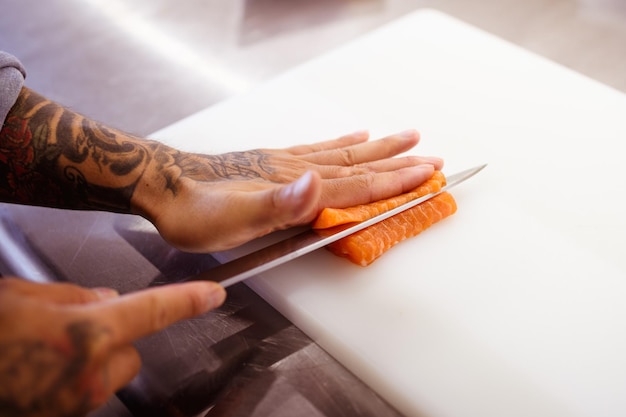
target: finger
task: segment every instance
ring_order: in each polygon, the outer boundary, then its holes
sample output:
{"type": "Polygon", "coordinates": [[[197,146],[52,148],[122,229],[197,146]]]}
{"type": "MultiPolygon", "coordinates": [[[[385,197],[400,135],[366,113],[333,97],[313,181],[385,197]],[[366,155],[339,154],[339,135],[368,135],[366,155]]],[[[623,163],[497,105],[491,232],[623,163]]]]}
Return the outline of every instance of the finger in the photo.
{"type": "MultiPolygon", "coordinates": [[[[353,166],[356,168],[360,167],[365,168],[370,172],[383,172],[394,171],[402,168],[406,168],[421,165],[432,165],[436,170],[440,170],[443,166],[443,159],[436,157],[409,156],[405,157],[389,158],[353,166]]],[[[349,173],[351,167],[342,167],[347,169],[349,173]]]]}
{"type": "Polygon", "coordinates": [[[323,151],[342,148],[360,143],[365,142],[369,139],[369,133],[366,131],[358,131],[332,140],[320,142],[314,144],[293,146],[285,150],[294,155],[303,155],[323,151]]]}
{"type": "Polygon", "coordinates": [[[57,304],[85,304],[93,302],[116,295],[115,290],[105,288],[91,289],[84,288],[73,284],[65,283],[36,283],[13,277],[0,280],[3,289],[7,289],[17,295],[36,298],[41,302],[49,302],[57,304]]]}
{"type": "Polygon", "coordinates": [[[414,167],[404,168],[395,171],[380,173],[372,173],[323,181],[323,189],[320,201],[320,209],[327,207],[343,208],[361,204],[365,204],[375,201],[395,196],[415,188],[431,177],[434,171],[434,166],[427,164],[414,167]]]}
{"type": "Polygon", "coordinates": [[[107,356],[101,362],[95,363],[91,369],[86,368],[82,378],[85,384],[88,384],[88,405],[90,409],[95,409],[102,405],[117,391],[128,384],[139,372],[141,365],[141,359],[136,349],[129,344],[107,352],[107,356]]]}
{"type": "Polygon", "coordinates": [[[374,141],[361,143],[345,147],[334,149],[320,151],[309,155],[304,155],[302,158],[307,161],[321,165],[339,165],[348,166],[370,162],[393,157],[414,147],[419,141],[419,133],[413,129],[399,134],[393,135],[374,141]]]}
{"type": "Polygon", "coordinates": [[[104,378],[104,389],[102,395],[104,401],[120,389],[127,385],[139,372],[141,365],[141,359],[136,349],[130,345],[126,345],[114,350],[106,362],[103,366],[104,378]]]}
{"type": "Polygon", "coordinates": [[[173,284],[132,293],[101,303],[92,305],[85,313],[101,325],[110,330],[109,344],[114,347],[125,345],[139,338],[163,329],[177,321],[195,316],[217,307],[223,303],[226,295],[225,291],[219,284],[212,282],[190,282],[181,284],[173,284]]]}
{"type": "Polygon", "coordinates": [[[408,157],[389,158],[377,161],[349,166],[339,166],[335,165],[321,166],[317,166],[316,169],[324,179],[333,179],[365,174],[370,173],[379,173],[399,170],[400,169],[426,164],[434,166],[439,171],[443,166],[443,162],[442,158],[432,157],[406,156],[408,157]]]}

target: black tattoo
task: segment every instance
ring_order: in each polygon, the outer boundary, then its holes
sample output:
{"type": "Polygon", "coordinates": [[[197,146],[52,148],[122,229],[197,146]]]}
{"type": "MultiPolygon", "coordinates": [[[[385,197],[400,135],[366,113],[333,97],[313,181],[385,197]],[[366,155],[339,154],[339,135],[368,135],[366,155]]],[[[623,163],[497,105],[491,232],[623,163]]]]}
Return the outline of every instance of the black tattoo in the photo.
{"type": "Polygon", "coordinates": [[[32,340],[0,344],[0,415],[8,417],[48,415],[76,417],[84,415],[93,407],[90,386],[83,386],[86,382],[81,377],[90,358],[89,343],[108,333],[107,329],[96,326],[92,323],[86,321],[70,324],[66,330],[70,348],[68,352],[42,341],[32,340]]]}
{"type": "Polygon", "coordinates": [[[4,126],[0,132],[0,200],[12,202],[76,209],[102,209],[114,211],[129,212],[132,194],[149,161],[146,149],[141,146],[141,141],[124,140],[128,136],[107,128],[80,115],[53,103],[25,88],[8,115],[4,126]]]}
{"type": "Polygon", "coordinates": [[[260,150],[227,153],[222,155],[205,155],[185,153],[153,141],[141,139],[105,126],[54,103],[25,88],[10,112],[0,132],[0,201],[74,209],[117,211],[127,213],[131,211],[131,200],[139,183],[150,168],[151,181],[162,183],[163,191],[176,195],[180,187],[179,181],[184,178],[205,182],[228,180],[275,180],[270,153],[260,150]]]}
{"type": "Polygon", "coordinates": [[[216,176],[225,179],[252,179],[265,177],[271,175],[274,171],[267,162],[267,154],[259,150],[239,152],[233,152],[221,155],[208,156],[212,169],[216,176]]]}
{"type": "Polygon", "coordinates": [[[184,153],[154,142],[152,150],[153,159],[157,162],[159,170],[166,180],[166,189],[174,194],[178,192],[177,183],[182,178],[188,178],[195,181],[206,182],[235,179],[240,180],[250,180],[263,178],[267,179],[275,172],[268,160],[269,156],[261,150],[256,150],[241,152],[234,152],[218,155],[208,155],[184,153]]]}

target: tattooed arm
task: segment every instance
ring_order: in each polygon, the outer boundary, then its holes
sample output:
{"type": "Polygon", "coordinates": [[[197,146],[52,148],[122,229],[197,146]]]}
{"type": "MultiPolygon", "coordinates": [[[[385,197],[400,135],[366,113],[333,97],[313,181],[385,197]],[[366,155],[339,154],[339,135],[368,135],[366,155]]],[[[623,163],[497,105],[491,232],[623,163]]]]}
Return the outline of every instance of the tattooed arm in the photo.
{"type": "Polygon", "coordinates": [[[394,157],[418,144],[419,136],[414,130],[369,142],[367,132],[359,132],[333,140],[283,149],[261,149],[217,155],[203,155],[182,152],[157,142],[134,136],[103,125],[50,101],[27,88],[23,88],[0,133],[0,199],[9,202],[73,209],[105,210],[142,215],[152,222],[169,242],[187,251],[210,251],[227,249],[275,230],[311,222],[323,207],[344,207],[389,197],[415,187],[431,176],[434,169],[441,169],[442,161],[438,158],[394,157]]]}
{"type": "Polygon", "coordinates": [[[0,197],[6,202],[40,205],[60,208],[108,210],[127,213],[131,211],[130,201],[138,182],[150,161],[151,143],[107,127],[95,122],[46,99],[28,88],[23,88],[16,103],[10,111],[0,132],[0,197]]]}

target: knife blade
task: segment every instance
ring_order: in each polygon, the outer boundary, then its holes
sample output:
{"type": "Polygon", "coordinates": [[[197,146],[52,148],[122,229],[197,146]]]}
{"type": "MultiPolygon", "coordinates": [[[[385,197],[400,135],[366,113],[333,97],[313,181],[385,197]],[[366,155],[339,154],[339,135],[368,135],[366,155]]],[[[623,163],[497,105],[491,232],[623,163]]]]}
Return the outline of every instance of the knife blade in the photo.
{"type": "Polygon", "coordinates": [[[413,200],[388,211],[361,222],[344,225],[318,231],[311,229],[268,246],[210,269],[186,278],[185,281],[200,280],[207,280],[220,283],[223,287],[227,287],[309,253],[347,236],[400,213],[434,197],[475,175],[487,165],[483,164],[446,177],[446,185],[438,191],[413,200]]]}

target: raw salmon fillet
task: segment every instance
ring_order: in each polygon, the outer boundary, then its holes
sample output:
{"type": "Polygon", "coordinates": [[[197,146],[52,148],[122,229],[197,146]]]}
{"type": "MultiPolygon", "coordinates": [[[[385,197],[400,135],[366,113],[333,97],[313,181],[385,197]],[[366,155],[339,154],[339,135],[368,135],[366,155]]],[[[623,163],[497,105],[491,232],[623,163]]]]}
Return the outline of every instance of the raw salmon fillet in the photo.
{"type": "MultiPolygon", "coordinates": [[[[336,255],[348,258],[353,263],[363,266],[369,265],[394,246],[404,240],[417,235],[435,223],[455,213],[457,208],[456,203],[452,195],[448,192],[444,192],[414,207],[385,220],[330,244],[325,247],[336,255]]],[[[350,222],[363,221],[379,213],[386,211],[406,202],[432,192],[439,191],[445,183],[445,178],[442,173],[437,171],[432,178],[419,187],[412,191],[389,199],[345,209],[331,209],[324,215],[324,210],[320,215],[323,219],[314,223],[314,227],[319,228],[326,228],[350,222]],[[323,227],[319,225],[329,225],[323,227]]]]}
{"type": "Polygon", "coordinates": [[[360,205],[342,209],[326,208],[322,211],[313,224],[313,229],[324,229],[347,223],[364,221],[384,212],[388,211],[405,203],[430,193],[439,191],[446,183],[444,174],[439,171],[435,171],[432,177],[416,188],[408,192],[388,199],[382,200],[368,204],[360,205]]]}

